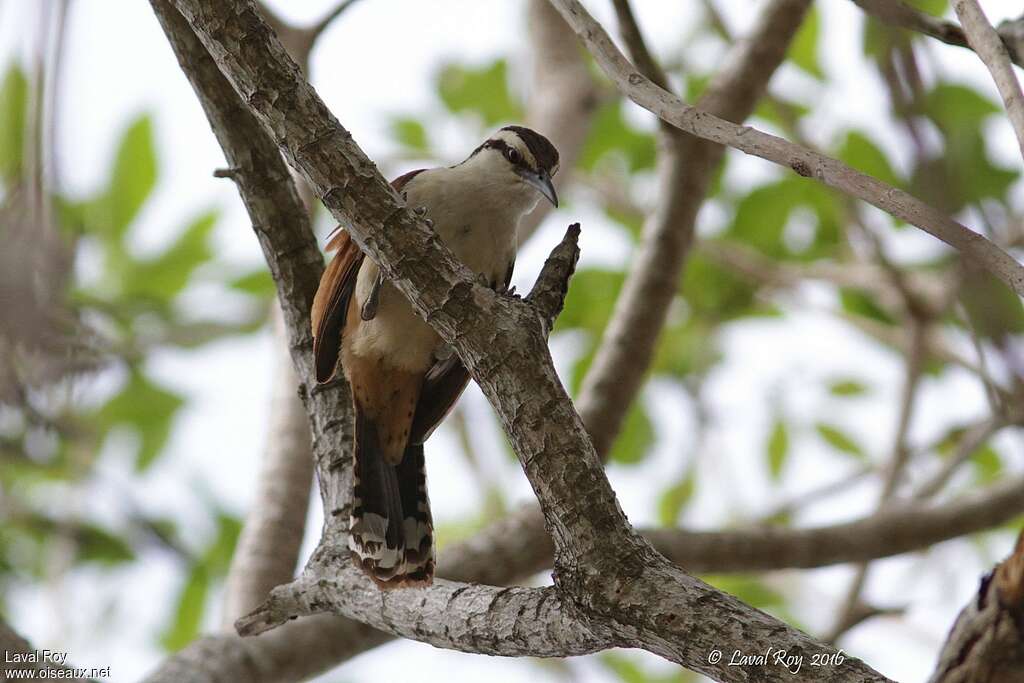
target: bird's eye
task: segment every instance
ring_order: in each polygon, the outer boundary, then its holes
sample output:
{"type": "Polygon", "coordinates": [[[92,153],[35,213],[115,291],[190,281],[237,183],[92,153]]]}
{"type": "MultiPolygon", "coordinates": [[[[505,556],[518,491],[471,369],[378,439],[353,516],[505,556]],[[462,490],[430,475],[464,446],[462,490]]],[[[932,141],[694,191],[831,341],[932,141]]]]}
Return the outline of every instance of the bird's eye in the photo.
{"type": "Polygon", "coordinates": [[[506,152],[506,156],[509,161],[513,164],[518,164],[521,160],[521,156],[519,152],[513,148],[509,148],[506,152]]]}

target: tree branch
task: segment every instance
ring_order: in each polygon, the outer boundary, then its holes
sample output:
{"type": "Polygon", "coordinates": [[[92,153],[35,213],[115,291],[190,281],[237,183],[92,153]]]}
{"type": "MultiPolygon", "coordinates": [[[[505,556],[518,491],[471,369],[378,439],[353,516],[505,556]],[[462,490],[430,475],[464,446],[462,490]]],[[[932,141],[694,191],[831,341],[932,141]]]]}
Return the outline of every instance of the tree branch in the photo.
{"type": "Polygon", "coordinates": [[[848,195],[861,199],[929,233],[958,250],[965,256],[1000,279],[1019,295],[1024,295],[1024,267],[997,245],[907,193],[851,168],[837,160],[777,137],[746,126],[739,126],[685,104],[682,100],[658,87],[645,77],[622,55],[603,29],[577,0],[551,0],[588,47],[603,70],[630,99],[685,132],[744,152],[790,168],[800,175],[813,178],[848,195]]]}
{"type": "Polygon", "coordinates": [[[977,593],[960,613],[939,656],[938,667],[928,683],[1008,683],[1019,680],[1024,667],[1024,626],[1021,621],[1024,610],[1024,533],[1019,537],[1014,553],[982,579],[977,593]]]}
{"type": "Polygon", "coordinates": [[[953,5],[970,45],[990,72],[1000,94],[1017,138],[1022,155],[1024,158],[1024,94],[1014,72],[1008,51],[1001,38],[989,22],[977,0],[954,0],[953,5]]]}
{"type": "Polygon", "coordinates": [[[428,588],[406,591],[382,592],[346,560],[343,565],[329,561],[317,569],[308,569],[305,578],[275,590],[270,600],[259,610],[239,621],[238,631],[244,635],[259,634],[297,616],[315,614],[327,610],[355,618],[386,633],[412,639],[446,649],[501,656],[561,657],[587,654],[624,644],[607,631],[597,632],[563,606],[558,591],[553,588],[496,587],[461,583],[438,579],[428,588]]]}
{"type": "MultiPolygon", "coordinates": [[[[836,564],[867,561],[919,550],[935,544],[1006,523],[1024,512],[1024,481],[1024,477],[1001,483],[956,500],[927,505],[918,503],[894,505],[858,520],[827,526],[804,528],[762,527],[724,531],[698,531],[675,528],[654,528],[641,530],[658,551],[677,564],[693,573],[724,573],[816,568],[836,564]]],[[[534,519],[521,514],[496,523],[496,531],[446,549],[448,557],[460,570],[458,574],[444,574],[467,581],[507,582],[510,577],[531,575],[550,567],[552,549],[550,543],[526,546],[523,542],[540,524],[539,514],[534,519]],[[481,538],[500,538],[499,531],[505,531],[506,543],[483,544],[481,538]],[[507,572],[487,566],[496,556],[507,572]]]]}
{"type": "MultiPolygon", "coordinates": [[[[645,648],[680,664],[727,681],[749,677],[724,663],[708,662],[708,651],[717,646],[762,649],[771,646],[808,652],[832,652],[797,631],[686,575],[659,555],[628,526],[580,420],[552,368],[540,316],[529,303],[514,300],[480,285],[423,223],[403,206],[400,199],[302,78],[300,72],[249,2],[204,3],[199,0],[174,1],[242,100],[270,132],[291,163],[300,170],[334,216],[348,226],[355,240],[446,342],[451,343],[497,411],[537,495],[556,546],[556,586],[562,604],[614,636],[618,642],[645,648]]],[[[858,661],[848,660],[834,680],[885,680],[858,661]]],[[[346,477],[324,482],[326,509],[333,520],[345,514],[337,490],[346,477]]],[[[789,680],[788,670],[758,669],[758,675],[767,682],[789,680]]],[[[314,444],[320,443],[325,432],[314,416],[314,444]]],[[[308,377],[309,359],[297,365],[308,377]]]]}
{"type": "MultiPolygon", "coordinates": [[[[963,29],[955,23],[938,18],[916,9],[902,0],[852,0],[855,4],[868,14],[887,24],[924,34],[947,44],[967,48],[971,48],[963,29]]],[[[998,32],[1013,61],[1020,66],[1024,66],[1021,52],[1015,48],[1015,37],[1013,25],[1007,24],[1000,27],[998,32]]]]}

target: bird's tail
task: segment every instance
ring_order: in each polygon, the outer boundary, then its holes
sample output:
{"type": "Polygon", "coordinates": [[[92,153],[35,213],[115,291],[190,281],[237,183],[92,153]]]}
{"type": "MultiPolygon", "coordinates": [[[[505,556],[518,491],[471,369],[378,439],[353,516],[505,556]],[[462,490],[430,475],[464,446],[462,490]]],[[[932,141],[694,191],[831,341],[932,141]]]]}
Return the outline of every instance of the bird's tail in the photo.
{"type": "Polygon", "coordinates": [[[353,508],[350,527],[349,546],[353,559],[381,588],[392,588],[431,585],[434,567],[433,527],[427,490],[423,445],[408,445],[398,465],[388,464],[383,457],[375,423],[356,409],[356,425],[353,508]]]}

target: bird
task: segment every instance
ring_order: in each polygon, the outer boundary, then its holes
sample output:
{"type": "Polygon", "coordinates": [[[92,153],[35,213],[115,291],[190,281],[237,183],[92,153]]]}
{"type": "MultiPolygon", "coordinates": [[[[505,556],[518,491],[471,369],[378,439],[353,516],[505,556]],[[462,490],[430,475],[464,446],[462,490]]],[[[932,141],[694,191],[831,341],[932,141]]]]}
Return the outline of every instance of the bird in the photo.
{"type": "MultiPolygon", "coordinates": [[[[427,490],[423,443],[449,412],[469,382],[470,374],[460,360],[385,277],[376,263],[366,257],[341,225],[328,238],[327,251],[335,253],[320,280],[311,311],[316,381],[322,385],[335,379],[339,362],[350,387],[354,421],[354,478],[348,547],[352,560],[382,589],[428,586],[432,584],[435,561],[432,515],[427,490]]],[[[557,208],[558,199],[552,180],[558,169],[559,153],[546,137],[525,126],[509,125],[495,132],[458,165],[409,171],[391,183],[414,211],[425,219],[456,257],[498,292],[509,292],[517,246],[519,221],[544,198],[557,208]]]]}

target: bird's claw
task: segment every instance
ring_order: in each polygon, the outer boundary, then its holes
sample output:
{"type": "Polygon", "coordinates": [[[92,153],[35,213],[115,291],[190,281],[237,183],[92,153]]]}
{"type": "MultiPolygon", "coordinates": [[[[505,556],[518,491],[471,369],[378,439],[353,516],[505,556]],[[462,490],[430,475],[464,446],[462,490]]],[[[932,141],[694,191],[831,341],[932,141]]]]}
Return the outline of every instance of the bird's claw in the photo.
{"type": "Polygon", "coordinates": [[[413,214],[415,215],[427,225],[428,227],[433,228],[434,224],[432,220],[426,216],[427,212],[427,206],[420,206],[412,209],[413,214]]]}

